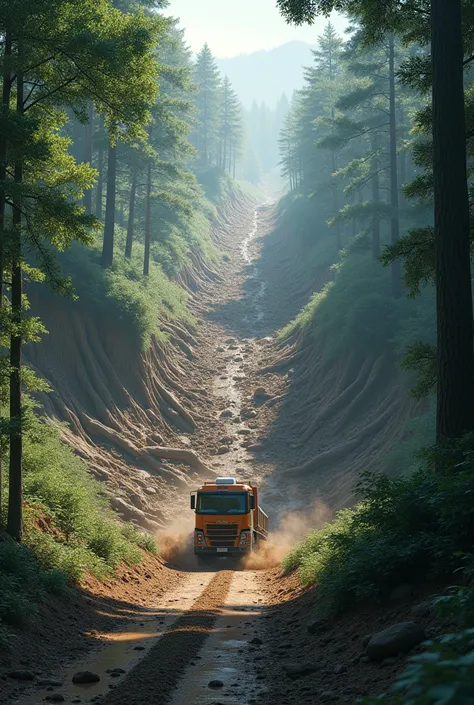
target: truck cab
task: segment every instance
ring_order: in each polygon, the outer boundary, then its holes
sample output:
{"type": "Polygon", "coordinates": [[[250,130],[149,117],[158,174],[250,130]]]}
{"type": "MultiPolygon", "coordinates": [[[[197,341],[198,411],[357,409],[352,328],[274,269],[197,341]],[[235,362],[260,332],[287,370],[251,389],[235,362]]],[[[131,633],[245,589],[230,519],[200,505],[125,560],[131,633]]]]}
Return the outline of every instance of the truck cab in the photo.
{"type": "Polygon", "coordinates": [[[230,477],[218,477],[213,480],[208,480],[198,489],[191,493],[191,509],[195,512],[194,553],[199,556],[241,556],[255,550],[260,540],[266,540],[268,536],[268,517],[259,505],[258,490],[251,482],[240,482],[230,477]]]}

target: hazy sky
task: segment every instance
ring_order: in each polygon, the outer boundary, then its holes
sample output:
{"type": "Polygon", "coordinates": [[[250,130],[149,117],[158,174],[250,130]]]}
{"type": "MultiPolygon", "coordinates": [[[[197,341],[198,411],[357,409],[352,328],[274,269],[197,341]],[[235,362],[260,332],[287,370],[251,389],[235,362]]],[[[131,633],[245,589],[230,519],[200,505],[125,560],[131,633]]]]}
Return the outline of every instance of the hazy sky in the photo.
{"type": "MultiPolygon", "coordinates": [[[[170,0],[169,14],[181,18],[181,26],[185,28],[187,41],[194,51],[198,51],[207,40],[213,54],[218,57],[225,57],[256,51],[260,49],[270,49],[289,41],[298,40],[313,44],[321,33],[326,22],[325,18],[319,18],[313,26],[294,27],[286,24],[276,7],[276,0],[170,0]]],[[[335,15],[332,19],[334,26],[341,32],[346,24],[342,17],[335,15]]]]}

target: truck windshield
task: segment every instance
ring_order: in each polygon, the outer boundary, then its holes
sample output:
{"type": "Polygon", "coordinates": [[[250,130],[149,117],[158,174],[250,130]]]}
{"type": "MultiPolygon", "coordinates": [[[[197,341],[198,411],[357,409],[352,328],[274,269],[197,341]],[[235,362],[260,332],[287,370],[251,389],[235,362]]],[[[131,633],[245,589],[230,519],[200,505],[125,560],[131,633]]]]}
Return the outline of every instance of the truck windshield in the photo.
{"type": "Polygon", "coordinates": [[[232,493],[226,491],[213,493],[202,492],[198,493],[197,500],[197,513],[202,514],[216,514],[220,515],[227,514],[243,514],[248,513],[248,496],[246,492],[232,493]]]}

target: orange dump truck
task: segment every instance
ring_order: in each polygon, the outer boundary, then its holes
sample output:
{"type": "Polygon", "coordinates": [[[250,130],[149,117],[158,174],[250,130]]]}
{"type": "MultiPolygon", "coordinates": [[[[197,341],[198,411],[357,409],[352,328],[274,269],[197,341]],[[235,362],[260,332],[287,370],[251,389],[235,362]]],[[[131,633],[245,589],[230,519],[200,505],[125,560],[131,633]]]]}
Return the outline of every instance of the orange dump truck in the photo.
{"type": "Polygon", "coordinates": [[[195,511],[194,553],[199,556],[241,556],[256,549],[259,541],[268,539],[268,517],[259,504],[258,490],[251,482],[239,481],[230,477],[218,477],[213,480],[207,480],[198,490],[191,493],[191,509],[195,511]]]}

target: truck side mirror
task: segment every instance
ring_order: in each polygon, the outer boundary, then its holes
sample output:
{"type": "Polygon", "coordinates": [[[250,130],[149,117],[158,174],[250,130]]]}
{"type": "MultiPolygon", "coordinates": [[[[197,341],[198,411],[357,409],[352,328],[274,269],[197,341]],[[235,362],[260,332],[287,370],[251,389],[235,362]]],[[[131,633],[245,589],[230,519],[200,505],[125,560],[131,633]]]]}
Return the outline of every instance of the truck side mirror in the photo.
{"type": "Polygon", "coordinates": [[[192,494],[190,498],[190,506],[191,510],[195,510],[196,504],[196,495],[194,494],[192,494]]]}
{"type": "Polygon", "coordinates": [[[255,510],[255,497],[254,495],[250,495],[250,508],[251,510],[255,510]]]}

